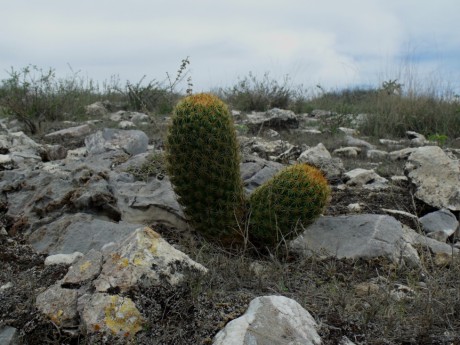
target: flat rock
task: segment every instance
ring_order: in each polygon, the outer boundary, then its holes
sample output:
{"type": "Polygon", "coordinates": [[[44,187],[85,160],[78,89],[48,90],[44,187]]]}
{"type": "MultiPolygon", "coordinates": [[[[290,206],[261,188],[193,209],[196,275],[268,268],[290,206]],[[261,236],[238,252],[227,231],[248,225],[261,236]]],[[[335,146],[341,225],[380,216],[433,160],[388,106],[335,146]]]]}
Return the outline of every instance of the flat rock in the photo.
{"type": "Polygon", "coordinates": [[[454,211],[460,211],[460,169],[458,160],[454,160],[448,157],[440,147],[436,146],[425,146],[417,149],[410,155],[406,164],[405,169],[406,174],[410,180],[416,187],[415,196],[429,205],[440,209],[445,208],[454,211]]]}
{"type": "Polygon", "coordinates": [[[374,171],[360,168],[356,168],[344,174],[344,179],[348,186],[355,186],[360,187],[371,190],[380,190],[388,188],[388,180],[384,178],[379,175],[374,171]]]}
{"type": "Polygon", "coordinates": [[[85,143],[88,153],[93,154],[101,153],[112,150],[117,150],[121,149],[125,152],[131,155],[135,155],[141,153],[146,152],[148,148],[148,136],[143,132],[139,130],[121,130],[106,128],[85,138],[85,143]]]}
{"type": "Polygon", "coordinates": [[[334,217],[330,216],[321,217],[311,225],[297,238],[292,241],[290,245],[293,250],[303,255],[308,256],[315,254],[325,255],[339,258],[349,258],[353,259],[362,258],[386,257],[396,262],[403,261],[411,265],[418,265],[420,261],[418,254],[404,235],[401,223],[391,216],[370,214],[360,214],[334,217]]]}
{"type": "Polygon", "coordinates": [[[36,230],[28,238],[29,242],[35,250],[42,253],[55,254],[69,254],[77,251],[84,254],[88,252],[92,249],[100,250],[106,243],[121,241],[134,231],[140,225],[121,222],[117,223],[94,218],[92,215],[80,213],[75,214],[64,215],[55,221],[36,230]]]}
{"type": "Polygon", "coordinates": [[[75,138],[85,136],[91,133],[92,129],[90,125],[86,124],[81,125],[67,128],[49,133],[44,136],[48,138],[53,138],[57,137],[61,138],[70,137],[75,138]]]}
{"type": "Polygon", "coordinates": [[[361,148],[357,147],[353,147],[349,146],[350,147],[344,147],[337,149],[336,148],[333,152],[334,155],[338,155],[339,156],[353,158],[357,157],[360,152],[361,152],[361,148]]]}
{"type": "Polygon", "coordinates": [[[170,245],[157,233],[148,227],[144,227],[136,230],[122,242],[119,244],[118,248],[111,252],[108,256],[103,265],[101,273],[93,283],[97,291],[104,292],[114,288],[126,292],[136,286],[143,285],[141,286],[161,285],[165,281],[171,285],[176,285],[182,281],[186,272],[193,272],[201,274],[208,272],[206,268],[190,259],[187,255],[179,251],[170,245]]]}
{"type": "Polygon", "coordinates": [[[318,326],[313,318],[308,311],[303,308],[300,304],[293,300],[283,296],[263,296],[258,297],[251,301],[247,310],[244,315],[228,323],[214,338],[213,345],[241,345],[270,344],[288,344],[317,345],[321,344],[321,339],[316,330],[318,326]]]}
{"type": "Polygon", "coordinates": [[[356,138],[352,136],[348,135],[346,135],[344,140],[346,146],[354,146],[369,149],[375,149],[375,146],[371,144],[364,140],[356,138]]]}
{"type": "Polygon", "coordinates": [[[66,265],[70,265],[83,256],[84,255],[80,252],[73,252],[75,253],[67,254],[56,254],[47,256],[44,262],[45,267],[46,266],[55,265],[59,265],[63,264],[66,265]]]}
{"type": "Polygon", "coordinates": [[[182,208],[178,202],[169,178],[165,177],[161,180],[154,178],[144,181],[133,181],[127,178],[122,174],[115,173],[110,175],[109,185],[117,201],[117,207],[120,211],[122,220],[129,223],[146,224],[154,222],[159,222],[167,224],[180,229],[184,229],[188,227],[182,208]]]}
{"type": "Polygon", "coordinates": [[[247,115],[246,125],[247,125],[252,133],[257,133],[261,130],[264,130],[270,128],[275,130],[290,129],[294,129],[299,127],[299,121],[295,113],[289,110],[284,110],[276,108],[271,109],[266,112],[257,112],[247,115]]]}
{"type": "Polygon", "coordinates": [[[255,189],[264,183],[271,178],[284,167],[282,164],[275,162],[265,160],[258,157],[246,155],[243,159],[242,163],[240,165],[240,170],[242,179],[244,184],[245,192],[248,194],[252,193],[255,189]]]}

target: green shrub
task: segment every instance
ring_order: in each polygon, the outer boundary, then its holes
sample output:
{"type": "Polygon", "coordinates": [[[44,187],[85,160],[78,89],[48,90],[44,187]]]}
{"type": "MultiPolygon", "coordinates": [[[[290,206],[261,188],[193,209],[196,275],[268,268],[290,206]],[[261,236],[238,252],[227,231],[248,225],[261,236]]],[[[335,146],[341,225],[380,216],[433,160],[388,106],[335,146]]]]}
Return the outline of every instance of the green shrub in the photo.
{"type": "Polygon", "coordinates": [[[265,111],[274,108],[288,109],[293,95],[293,91],[289,84],[289,79],[287,76],[281,84],[269,76],[269,73],[265,73],[262,79],[258,79],[251,71],[245,78],[239,80],[233,87],[225,89],[220,89],[219,92],[226,101],[234,108],[243,111],[265,111]]]}
{"type": "Polygon", "coordinates": [[[239,165],[240,164],[239,149],[232,117],[226,105],[218,97],[208,94],[197,94],[185,98],[177,105],[173,113],[172,122],[166,141],[167,157],[167,169],[179,201],[184,207],[185,214],[194,228],[207,237],[226,243],[238,240],[236,230],[238,223],[244,215],[244,197],[239,165]]]}
{"type": "Polygon", "coordinates": [[[297,235],[296,229],[300,225],[310,225],[321,213],[329,200],[330,190],[327,181],[320,170],[306,164],[297,164],[284,169],[267,182],[255,190],[250,198],[250,239],[258,246],[264,246],[275,247],[284,240],[291,239],[297,235]]]}
{"type": "Polygon", "coordinates": [[[44,70],[36,66],[30,65],[18,71],[12,69],[9,73],[9,78],[2,81],[0,96],[0,105],[8,115],[15,117],[26,126],[26,130],[32,134],[38,133],[41,128],[41,124],[46,121],[53,121],[62,120],[66,117],[84,112],[84,106],[97,100],[100,96],[97,95],[97,87],[91,82],[86,82],[75,74],[71,77],[63,79],[57,79],[53,69],[44,70]]]}

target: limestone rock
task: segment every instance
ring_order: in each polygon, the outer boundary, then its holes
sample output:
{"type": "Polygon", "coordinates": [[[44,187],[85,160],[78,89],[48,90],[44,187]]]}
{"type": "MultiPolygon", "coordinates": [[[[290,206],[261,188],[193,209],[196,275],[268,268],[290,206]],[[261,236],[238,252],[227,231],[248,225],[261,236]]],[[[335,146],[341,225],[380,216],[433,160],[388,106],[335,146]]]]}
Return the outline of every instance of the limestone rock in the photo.
{"type": "Polygon", "coordinates": [[[341,147],[343,148],[335,149],[333,152],[334,155],[351,158],[356,158],[361,151],[361,148],[357,147],[341,147]]]}
{"type": "Polygon", "coordinates": [[[376,173],[372,170],[369,170],[360,168],[356,168],[344,174],[344,178],[348,186],[356,186],[371,190],[380,190],[388,188],[388,180],[382,177],[376,173]]]}
{"type": "Polygon", "coordinates": [[[132,121],[124,120],[119,122],[118,127],[121,129],[127,129],[136,127],[136,126],[132,121]]]}
{"type": "Polygon", "coordinates": [[[416,187],[416,191],[415,196],[419,199],[432,206],[440,209],[445,208],[454,211],[460,211],[460,169],[458,160],[454,160],[450,158],[437,146],[425,146],[415,150],[409,157],[405,167],[406,174],[411,181],[416,187]]]}
{"type": "Polygon", "coordinates": [[[367,158],[373,160],[380,160],[387,159],[388,157],[388,152],[381,150],[368,150],[366,153],[367,158]]]}
{"type": "Polygon", "coordinates": [[[284,167],[282,164],[275,162],[265,160],[257,157],[252,156],[245,156],[242,163],[240,165],[240,170],[242,179],[244,183],[245,192],[249,194],[253,191],[258,187],[271,178],[284,167]]]}
{"type": "Polygon", "coordinates": [[[348,146],[354,146],[369,149],[375,149],[375,146],[361,139],[356,138],[349,135],[346,135],[345,138],[345,145],[348,146]]]}
{"type": "Polygon", "coordinates": [[[2,326],[4,327],[0,327],[0,344],[5,345],[18,345],[20,344],[19,339],[19,332],[16,328],[9,326],[2,326]]]}
{"type": "Polygon", "coordinates": [[[110,295],[103,293],[96,293],[91,296],[82,296],[78,301],[82,323],[88,334],[95,333],[102,333],[111,334],[125,338],[132,338],[135,334],[143,329],[144,320],[134,303],[130,298],[117,295],[110,295]]]}
{"type": "Polygon", "coordinates": [[[111,150],[116,150],[120,149],[129,154],[134,155],[145,152],[147,151],[149,139],[145,133],[139,130],[119,130],[108,128],[106,128],[85,138],[85,143],[88,153],[92,154],[96,154],[111,150]]]}
{"type": "Polygon", "coordinates": [[[28,239],[33,248],[39,252],[51,254],[66,254],[73,253],[77,251],[84,254],[93,249],[99,250],[106,244],[115,241],[120,241],[134,231],[139,225],[121,222],[117,223],[94,218],[94,216],[87,214],[77,213],[72,215],[64,215],[48,225],[42,226],[31,234],[28,239]]]}
{"type": "Polygon", "coordinates": [[[92,130],[91,128],[92,127],[87,124],[67,128],[49,133],[44,136],[46,137],[51,138],[60,137],[58,138],[73,137],[71,138],[81,137],[90,134],[92,130]]]}
{"type": "Polygon", "coordinates": [[[70,265],[84,255],[80,252],[73,252],[75,253],[67,254],[56,254],[47,256],[44,262],[45,267],[46,266],[55,265],[65,264],[66,265],[70,265]]]}
{"type": "Polygon", "coordinates": [[[263,296],[258,297],[251,301],[247,311],[244,315],[228,323],[225,328],[218,333],[214,339],[213,345],[242,345],[265,344],[290,344],[317,345],[321,344],[321,339],[316,330],[318,326],[313,318],[308,311],[303,308],[300,304],[293,300],[283,296],[263,296]]]}
{"type": "Polygon", "coordinates": [[[255,137],[249,138],[240,136],[239,139],[241,144],[242,150],[244,154],[254,154],[261,158],[269,160],[271,157],[275,157],[280,155],[294,146],[287,141],[279,140],[270,141],[259,137],[255,137]]]}
{"type": "Polygon", "coordinates": [[[411,243],[404,235],[401,223],[394,218],[386,215],[364,214],[358,215],[336,216],[338,217],[327,216],[319,218],[315,223],[306,228],[304,232],[297,238],[292,241],[290,245],[293,250],[303,255],[308,256],[318,253],[339,258],[363,258],[386,257],[396,262],[402,260],[411,265],[418,265],[420,260],[417,251],[412,247],[411,243]]]}
{"type": "Polygon", "coordinates": [[[255,134],[262,130],[269,128],[276,130],[299,128],[299,122],[297,117],[293,112],[289,110],[284,110],[275,108],[265,112],[263,112],[248,114],[246,124],[251,132],[255,134]]]}
{"type": "Polygon", "coordinates": [[[437,211],[429,213],[419,219],[426,234],[433,236],[433,234],[438,234],[437,239],[444,242],[448,239],[447,238],[454,234],[458,228],[459,223],[456,217],[453,213],[446,209],[442,209],[437,211]]]}
{"type": "Polygon", "coordinates": [[[399,150],[390,152],[388,156],[390,159],[395,161],[400,160],[405,160],[417,149],[415,148],[406,148],[399,150]]]}
{"type": "Polygon", "coordinates": [[[180,229],[184,229],[188,226],[182,209],[178,202],[169,178],[165,177],[161,180],[153,178],[147,181],[134,181],[127,179],[121,174],[110,174],[109,185],[117,201],[117,207],[120,211],[122,220],[129,223],[146,224],[154,222],[161,222],[175,227],[180,229]]]}
{"type": "Polygon", "coordinates": [[[57,326],[70,327],[78,325],[77,301],[78,294],[77,290],[66,289],[59,286],[61,284],[55,284],[36,297],[36,306],[39,310],[53,321],[57,326]]]}
{"type": "Polygon", "coordinates": [[[101,118],[105,117],[108,113],[108,111],[106,107],[103,102],[98,101],[85,107],[85,113],[89,116],[97,118],[101,118]]]}
{"type": "Polygon", "coordinates": [[[298,158],[298,162],[302,163],[306,163],[314,166],[323,171],[325,175],[328,180],[332,181],[336,180],[340,178],[344,170],[342,161],[338,158],[333,158],[325,146],[321,142],[316,146],[308,149],[303,152],[298,158]]]}
{"type": "Polygon", "coordinates": [[[67,273],[61,281],[61,285],[68,284],[75,285],[81,285],[96,278],[101,271],[103,259],[102,253],[96,250],[92,249],[84,256],[79,258],[69,269],[67,273]]]}
{"type": "Polygon", "coordinates": [[[188,271],[193,271],[201,274],[207,272],[206,268],[190,259],[187,255],[179,251],[167,243],[159,234],[147,227],[137,229],[121,243],[117,249],[110,254],[103,265],[102,271],[98,278],[94,281],[94,285],[99,292],[105,292],[112,288],[116,288],[122,291],[129,291],[133,286],[144,285],[158,285],[165,281],[172,285],[178,284],[184,277],[184,273],[188,271]]]}

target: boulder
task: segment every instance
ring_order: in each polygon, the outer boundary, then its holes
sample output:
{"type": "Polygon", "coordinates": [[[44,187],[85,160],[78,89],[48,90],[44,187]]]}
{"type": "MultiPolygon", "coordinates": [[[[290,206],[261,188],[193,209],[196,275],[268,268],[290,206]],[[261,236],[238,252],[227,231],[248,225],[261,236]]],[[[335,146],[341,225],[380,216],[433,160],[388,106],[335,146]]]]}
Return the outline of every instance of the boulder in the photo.
{"type": "Polygon", "coordinates": [[[356,158],[361,151],[361,148],[357,147],[341,147],[343,148],[335,149],[333,152],[334,155],[351,158],[356,158]]]}
{"type": "Polygon", "coordinates": [[[161,285],[166,282],[173,286],[181,282],[184,278],[184,274],[187,272],[203,274],[207,272],[206,268],[190,259],[187,255],[179,251],[170,245],[157,233],[148,227],[144,227],[136,230],[123,241],[119,245],[117,248],[109,253],[102,267],[102,271],[98,277],[93,283],[98,292],[105,292],[114,290],[126,292],[136,287],[143,286],[161,285]]]}
{"type": "Polygon", "coordinates": [[[355,186],[364,188],[370,190],[380,190],[388,188],[388,180],[384,178],[379,175],[374,171],[360,168],[356,168],[344,174],[344,179],[348,186],[355,186]]]}
{"type": "Polygon", "coordinates": [[[245,192],[249,195],[251,193],[258,187],[274,176],[279,171],[285,167],[282,164],[275,162],[265,160],[258,157],[246,155],[240,165],[240,169],[241,175],[244,185],[245,192]]]}
{"type": "Polygon", "coordinates": [[[417,251],[413,248],[411,243],[404,235],[401,223],[391,216],[371,214],[358,214],[360,215],[332,216],[321,217],[311,225],[297,238],[290,242],[290,248],[302,255],[309,256],[316,254],[350,259],[381,257],[386,257],[397,263],[402,261],[412,266],[418,265],[420,261],[417,251]]]}
{"type": "Polygon", "coordinates": [[[346,135],[344,141],[346,146],[354,146],[363,148],[368,149],[375,149],[375,146],[361,139],[359,139],[349,135],[346,135]]]}
{"type": "Polygon", "coordinates": [[[19,337],[19,332],[16,328],[9,326],[2,326],[4,327],[0,327],[0,344],[5,345],[18,345],[20,344],[19,337]]]}
{"type": "Polygon", "coordinates": [[[314,166],[321,170],[325,175],[328,180],[332,181],[339,180],[344,170],[342,161],[338,158],[333,158],[325,146],[321,142],[316,146],[308,149],[301,153],[301,154],[297,160],[300,163],[306,163],[314,166]]]}
{"type": "Polygon", "coordinates": [[[416,149],[409,157],[405,167],[406,174],[416,188],[415,196],[429,205],[439,209],[444,208],[454,211],[460,211],[460,169],[458,160],[454,160],[448,157],[440,147],[436,146],[424,146],[416,149]]]}
{"type": "Polygon", "coordinates": [[[267,159],[274,160],[276,156],[279,156],[293,147],[293,145],[286,141],[280,140],[269,141],[259,137],[254,137],[250,138],[244,137],[239,137],[240,145],[243,153],[248,154],[255,154],[263,159],[267,159]]]}
{"type": "Polygon", "coordinates": [[[108,115],[108,111],[104,103],[105,102],[98,101],[85,107],[85,112],[87,116],[98,118],[102,118],[108,115]]]}
{"type": "Polygon", "coordinates": [[[100,250],[105,245],[111,242],[121,241],[139,227],[139,225],[122,222],[117,223],[94,218],[92,215],[79,213],[60,216],[57,220],[39,228],[28,237],[29,242],[35,250],[41,253],[54,254],[70,254],[77,251],[84,254],[88,252],[92,249],[100,250]]]}
{"type": "Polygon", "coordinates": [[[292,129],[299,127],[299,122],[297,117],[294,112],[288,110],[284,110],[275,108],[265,112],[258,112],[247,115],[247,119],[245,123],[248,127],[251,132],[255,134],[262,130],[270,128],[275,130],[292,129]]]}
{"type": "Polygon", "coordinates": [[[85,295],[79,298],[78,303],[78,309],[80,310],[81,322],[88,335],[95,332],[110,335],[114,335],[120,337],[130,343],[134,335],[143,329],[145,321],[141,314],[134,303],[130,298],[117,295],[111,295],[104,293],[96,293],[92,295],[85,295]]]}
{"type": "Polygon", "coordinates": [[[406,148],[399,150],[390,152],[388,155],[388,157],[392,160],[396,161],[399,160],[405,160],[417,149],[415,148],[406,148]]]}
{"type": "Polygon", "coordinates": [[[388,158],[388,153],[387,151],[379,150],[367,150],[366,155],[367,158],[373,160],[383,160],[388,158]]]}
{"type": "Polygon", "coordinates": [[[62,286],[70,284],[79,286],[85,283],[93,281],[100,274],[102,267],[103,260],[103,256],[101,252],[93,249],[91,249],[86,255],[81,257],[75,262],[70,267],[67,273],[61,281],[62,286]]]}
{"type": "Polygon", "coordinates": [[[78,294],[77,290],[67,289],[61,287],[59,283],[57,283],[38,295],[36,299],[36,307],[58,326],[65,327],[73,327],[78,325],[77,300],[78,294]]]}
{"type": "Polygon", "coordinates": [[[293,300],[283,296],[262,296],[252,300],[245,314],[242,316],[229,322],[214,338],[213,345],[242,345],[265,344],[292,344],[317,345],[321,344],[321,339],[317,332],[318,325],[308,311],[303,308],[300,304],[293,300]]]}
{"type": "Polygon", "coordinates": [[[420,222],[424,231],[428,236],[433,237],[437,239],[442,242],[446,242],[447,238],[453,235],[456,231],[458,229],[459,223],[456,217],[453,213],[446,209],[442,209],[437,211],[429,213],[419,219],[419,223],[420,222]]]}
{"type": "Polygon", "coordinates": [[[85,138],[85,143],[88,153],[92,154],[92,155],[112,150],[122,150],[128,154],[133,155],[139,154],[147,151],[149,139],[145,133],[139,130],[121,130],[106,128],[85,138]]]}
{"type": "Polygon", "coordinates": [[[160,180],[155,178],[150,179],[147,181],[134,181],[124,174],[110,173],[109,185],[117,201],[117,208],[121,214],[121,219],[126,222],[141,224],[150,224],[154,222],[161,222],[180,229],[186,229],[188,226],[182,208],[178,202],[169,178],[165,177],[160,180]]]}
{"type": "Polygon", "coordinates": [[[414,131],[406,131],[406,135],[410,141],[411,146],[422,146],[428,143],[429,143],[425,136],[421,134],[414,131]]]}

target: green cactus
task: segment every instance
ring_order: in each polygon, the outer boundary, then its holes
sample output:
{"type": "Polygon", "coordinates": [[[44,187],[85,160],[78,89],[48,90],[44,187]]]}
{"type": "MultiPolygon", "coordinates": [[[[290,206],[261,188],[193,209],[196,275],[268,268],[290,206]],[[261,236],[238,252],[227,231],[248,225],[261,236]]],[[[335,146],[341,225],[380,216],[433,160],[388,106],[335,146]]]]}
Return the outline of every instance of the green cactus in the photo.
{"type": "Polygon", "coordinates": [[[209,94],[196,94],[185,98],[175,108],[166,142],[167,156],[167,169],[180,204],[184,207],[184,211],[192,226],[207,237],[224,242],[232,241],[237,239],[237,222],[244,217],[244,195],[239,166],[240,161],[239,152],[239,147],[232,118],[227,106],[217,97],[209,94]]]}
{"type": "Polygon", "coordinates": [[[309,225],[321,214],[329,199],[330,191],[327,181],[321,172],[316,168],[306,164],[297,164],[284,169],[264,184],[256,189],[250,197],[251,212],[250,217],[250,233],[251,241],[258,246],[265,246],[274,247],[284,239],[291,239],[297,234],[295,230],[299,224],[309,225]]]}

